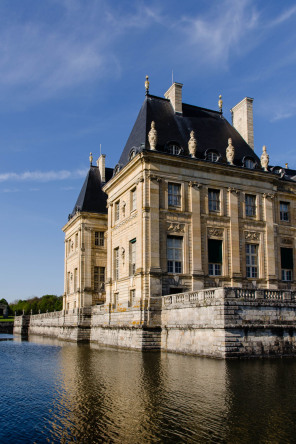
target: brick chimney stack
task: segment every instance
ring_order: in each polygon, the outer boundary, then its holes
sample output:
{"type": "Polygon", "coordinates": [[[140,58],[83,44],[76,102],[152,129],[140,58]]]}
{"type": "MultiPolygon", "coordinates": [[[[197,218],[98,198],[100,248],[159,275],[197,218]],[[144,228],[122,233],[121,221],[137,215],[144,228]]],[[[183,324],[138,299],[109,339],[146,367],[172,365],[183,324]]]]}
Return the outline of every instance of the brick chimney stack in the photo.
{"type": "Polygon", "coordinates": [[[232,124],[253,150],[254,150],[254,141],[253,118],[253,98],[246,97],[236,105],[230,110],[232,115],[232,124]]]}
{"type": "Polygon", "coordinates": [[[166,97],[165,98],[169,99],[173,108],[175,112],[175,113],[179,113],[182,114],[182,88],[183,84],[174,82],[164,95],[166,97]]]}

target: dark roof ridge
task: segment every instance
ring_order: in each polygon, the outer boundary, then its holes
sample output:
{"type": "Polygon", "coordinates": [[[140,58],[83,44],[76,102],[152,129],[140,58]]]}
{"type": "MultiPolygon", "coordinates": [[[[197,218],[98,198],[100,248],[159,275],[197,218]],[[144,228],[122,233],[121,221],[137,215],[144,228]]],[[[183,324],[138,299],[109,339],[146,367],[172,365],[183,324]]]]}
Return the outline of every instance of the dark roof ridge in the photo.
{"type": "Polygon", "coordinates": [[[184,105],[195,108],[206,111],[215,113],[221,115],[223,114],[219,111],[206,108],[197,106],[195,105],[190,104],[182,102],[182,105],[184,105]]]}
{"type": "Polygon", "coordinates": [[[146,97],[149,98],[159,99],[163,101],[170,102],[170,100],[164,97],[157,96],[149,94],[148,93],[146,97]]]}

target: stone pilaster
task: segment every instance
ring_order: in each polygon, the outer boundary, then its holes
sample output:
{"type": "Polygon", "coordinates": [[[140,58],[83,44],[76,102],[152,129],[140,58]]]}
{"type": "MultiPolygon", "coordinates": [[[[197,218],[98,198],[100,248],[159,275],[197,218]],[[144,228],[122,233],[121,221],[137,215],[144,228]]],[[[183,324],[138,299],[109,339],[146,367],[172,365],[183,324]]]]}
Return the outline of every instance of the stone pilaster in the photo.
{"type": "Polygon", "coordinates": [[[204,274],[202,267],[202,260],[201,237],[201,229],[200,206],[200,191],[201,185],[195,182],[190,182],[189,184],[190,202],[192,218],[191,223],[191,229],[192,233],[191,240],[192,262],[192,273],[193,277],[192,286],[192,290],[202,288],[203,284],[202,278],[204,274]]]}
{"type": "Polygon", "coordinates": [[[230,223],[230,244],[229,248],[230,258],[230,275],[232,284],[230,285],[235,285],[237,279],[241,279],[241,273],[240,252],[239,225],[238,215],[239,197],[239,191],[233,188],[228,188],[229,209],[230,223]]]}
{"type": "Polygon", "coordinates": [[[161,286],[161,279],[160,275],[162,271],[160,265],[160,230],[159,223],[160,219],[159,210],[160,203],[159,194],[160,191],[159,186],[161,179],[153,175],[149,175],[150,199],[150,215],[149,219],[150,225],[149,229],[150,233],[150,241],[149,239],[150,247],[150,296],[160,296],[162,291],[161,286]]]}
{"type": "Polygon", "coordinates": [[[264,219],[265,221],[265,253],[267,276],[266,276],[268,288],[277,288],[276,281],[277,277],[276,275],[275,252],[274,230],[273,209],[273,200],[274,196],[271,194],[263,194],[264,219]]]}
{"type": "Polygon", "coordinates": [[[107,247],[107,259],[106,280],[106,304],[107,304],[111,303],[112,283],[112,271],[113,273],[112,266],[113,261],[112,240],[112,232],[113,208],[113,204],[110,204],[106,207],[108,207],[108,226],[107,247]]]}

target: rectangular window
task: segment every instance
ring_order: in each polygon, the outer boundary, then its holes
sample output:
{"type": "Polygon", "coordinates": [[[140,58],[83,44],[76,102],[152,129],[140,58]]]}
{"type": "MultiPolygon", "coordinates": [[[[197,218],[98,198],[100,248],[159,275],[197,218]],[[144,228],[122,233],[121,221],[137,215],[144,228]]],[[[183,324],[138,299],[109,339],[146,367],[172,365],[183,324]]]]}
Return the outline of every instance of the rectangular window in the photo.
{"type": "Polygon", "coordinates": [[[246,257],[246,277],[249,278],[257,278],[258,276],[258,245],[254,244],[247,244],[245,245],[246,257]]]}
{"type": "Polygon", "coordinates": [[[171,206],[175,206],[180,207],[181,205],[181,185],[179,184],[168,183],[168,205],[171,206]]]}
{"type": "Polygon", "coordinates": [[[118,221],[120,216],[120,201],[117,201],[115,204],[115,221],[118,221]]]}
{"type": "Polygon", "coordinates": [[[285,202],[280,202],[280,221],[288,221],[290,220],[289,213],[289,203],[285,202]]]}
{"type": "Polygon", "coordinates": [[[95,266],[94,269],[94,291],[97,292],[104,291],[105,287],[105,267],[95,266]]]}
{"type": "Polygon", "coordinates": [[[256,196],[246,194],[245,197],[245,212],[247,217],[255,217],[256,215],[256,196]]]}
{"type": "Polygon", "coordinates": [[[77,292],[78,274],[78,270],[76,267],[74,270],[74,292],[77,292]]]}
{"type": "Polygon", "coordinates": [[[169,236],[167,239],[167,269],[169,273],[182,273],[183,250],[183,239],[184,238],[180,237],[169,236]]]}
{"type": "Polygon", "coordinates": [[[129,250],[130,268],[130,276],[134,275],[136,270],[136,239],[134,239],[130,241],[129,246],[129,250]]]}
{"type": "Polygon", "coordinates": [[[292,281],[293,271],[293,249],[291,248],[281,248],[281,259],[282,279],[284,281],[292,281]]]}
{"type": "Polygon", "coordinates": [[[119,248],[115,248],[117,249],[114,249],[114,279],[117,280],[119,279],[119,248]]]}
{"type": "Polygon", "coordinates": [[[133,290],[130,290],[129,300],[128,302],[128,306],[131,307],[133,306],[135,298],[135,289],[131,289],[133,290]]]}
{"type": "Polygon", "coordinates": [[[208,192],[208,204],[209,212],[219,212],[220,210],[220,192],[219,190],[209,189],[208,192]]]}
{"type": "Polygon", "coordinates": [[[136,208],[136,188],[132,190],[131,191],[131,211],[134,211],[136,208]]]}
{"type": "Polygon", "coordinates": [[[76,233],[75,236],[75,249],[79,248],[78,247],[78,233],[76,233]]]}
{"type": "Polygon", "coordinates": [[[98,231],[96,231],[95,234],[95,246],[104,246],[104,232],[98,231]]]}
{"type": "Polygon", "coordinates": [[[209,271],[209,275],[214,276],[220,276],[222,273],[222,240],[208,239],[208,259],[209,271]]]}

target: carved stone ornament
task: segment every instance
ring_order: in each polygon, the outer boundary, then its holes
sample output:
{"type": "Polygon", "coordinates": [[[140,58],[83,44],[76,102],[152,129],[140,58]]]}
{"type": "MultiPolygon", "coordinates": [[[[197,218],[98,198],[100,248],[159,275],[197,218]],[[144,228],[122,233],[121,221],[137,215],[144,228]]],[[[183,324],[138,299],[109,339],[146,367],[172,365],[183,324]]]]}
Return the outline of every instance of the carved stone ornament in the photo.
{"type": "Polygon", "coordinates": [[[275,195],[271,193],[264,193],[263,196],[263,198],[268,198],[273,199],[275,195]]]}
{"type": "Polygon", "coordinates": [[[191,187],[198,189],[202,187],[203,186],[199,183],[197,182],[193,182],[191,180],[188,184],[190,188],[191,187]]]}
{"type": "Polygon", "coordinates": [[[211,237],[211,236],[216,237],[223,237],[223,234],[224,230],[219,228],[208,228],[208,236],[211,237]]]}
{"type": "Polygon", "coordinates": [[[168,222],[168,225],[167,230],[170,232],[177,233],[184,232],[185,228],[185,224],[176,223],[170,222],[168,222]]]}
{"type": "Polygon", "coordinates": [[[264,170],[264,171],[268,171],[269,160],[269,156],[266,151],[266,146],[263,146],[263,152],[261,156],[261,165],[264,170]]]}
{"type": "Polygon", "coordinates": [[[245,234],[245,239],[248,240],[259,240],[260,238],[260,233],[256,232],[246,231],[245,234]]]}
{"type": "Polygon", "coordinates": [[[148,134],[148,138],[151,150],[156,150],[157,140],[157,132],[155,128],[155,123],[153,120],[151,123],[151,128],[148,134]]]}
{"type": "Polygon", "coordinates": [[[282,244],[287,245],[293,245],[293,239],[287,238],[282,238],[281,241],[282,244]]]}
{"type": "Polygon", "coordinates": [[[155,175],[151,174],[149,174],[148,177],[151,181],[154,181],[161,182],[161,178],[155,175]]]}
{"type": "Polygon", "coordinates": [[[235,149],[233,145],[232,144],[232,140],[230,137],[228,140],[228,145],[226,149],[226,155],[227,161],[230,165],[234,165],[233,161],[234,159],[235,153],[235,149]]]}
{"type": "Polygon", "coordinates": [[[239,194],[240,192],[240,191],[232,187],[228,187],[228,192],[231,192],[235,194],[239,194]]]}
{"type": "Polygon", "coordinates": [[[196,140],[194,131],[191,131],[190,134],[190,138],[188,144],[188,149],[191,157],[194,158],[195,158],[195,154],[197,146],[197,140],[196,140]]]}

